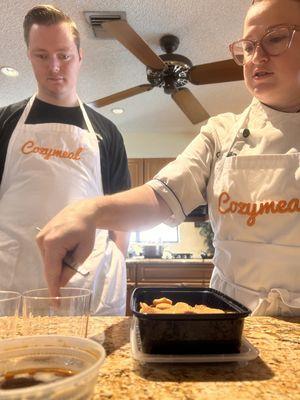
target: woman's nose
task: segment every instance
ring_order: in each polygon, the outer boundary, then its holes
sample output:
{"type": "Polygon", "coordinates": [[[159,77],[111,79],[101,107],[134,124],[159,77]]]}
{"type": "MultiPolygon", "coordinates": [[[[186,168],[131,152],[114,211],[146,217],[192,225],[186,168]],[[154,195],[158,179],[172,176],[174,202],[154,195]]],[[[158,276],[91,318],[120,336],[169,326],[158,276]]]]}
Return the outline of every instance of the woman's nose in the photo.
{"type": "Polygon", "coordinates": [[[251,60],[253,64],[260,64],[265,62],[268,61],[269,57],[268,55],[260,44],[258,44],[255,49],[252,60],[251,60]]]}

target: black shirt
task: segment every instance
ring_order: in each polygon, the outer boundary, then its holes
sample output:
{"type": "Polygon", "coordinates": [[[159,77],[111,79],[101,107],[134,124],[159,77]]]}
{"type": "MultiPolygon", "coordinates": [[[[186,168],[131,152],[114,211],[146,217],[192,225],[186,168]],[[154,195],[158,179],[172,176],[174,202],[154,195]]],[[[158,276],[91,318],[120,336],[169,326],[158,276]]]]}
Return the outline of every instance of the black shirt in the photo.
{"type": "MultiPolygon", "coordinates": [[[[130,176],[128,168],[126,151],[124,145],[123,139],[117,128],[111,121],[84,104],[84,106],[95,132],[101,134],[103,140],[98,140],[100,152],[102,180],[104,194],[110,194],[125,190],[130,188],[130,176]]],[[[87,129],[80,107],[64,107],[52,105],[35,98],[34,102],[25,123],[31,124],[54,123],[60,123],[74,125],[84,129],[87,129]]],[[[14,130],[22,114],[29,99],[27,99],[0,109],[0,184],[2,178],[9,141],[14,130]]]]}

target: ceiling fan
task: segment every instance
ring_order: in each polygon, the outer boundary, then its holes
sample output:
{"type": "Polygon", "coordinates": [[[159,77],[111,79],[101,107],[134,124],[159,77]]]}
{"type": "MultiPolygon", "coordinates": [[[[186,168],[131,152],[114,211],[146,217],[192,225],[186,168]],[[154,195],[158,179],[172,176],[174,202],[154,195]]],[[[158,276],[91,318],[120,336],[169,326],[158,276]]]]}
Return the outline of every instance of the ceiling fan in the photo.
{"type": "Polygon", "coordinates": [[[187,87],[183,87],[190,83],[197,85],[243,80],[243,70],[231,59],[205,64],[193,66],[192,62],[187,57],[174,53],[178,47],[179,43],[178,37],[169,34],[161,37],[160,42],[160,46],[165,53],[159,56],[155,54],[145,41],[140,37],[126,21],[122,20],[106,21],[102,25],[105,30],[113,36],[144,64],[146,65],[146,72],[148,82],[94,101],[90,103],[96,107],[102,107],[107,105],[130,97],[151,90],[155,87],[163,87],[165,93],[170,94],[172,98],[191,122],[196,124],[209,118],[209,115],[197,99],[187,87]]]}

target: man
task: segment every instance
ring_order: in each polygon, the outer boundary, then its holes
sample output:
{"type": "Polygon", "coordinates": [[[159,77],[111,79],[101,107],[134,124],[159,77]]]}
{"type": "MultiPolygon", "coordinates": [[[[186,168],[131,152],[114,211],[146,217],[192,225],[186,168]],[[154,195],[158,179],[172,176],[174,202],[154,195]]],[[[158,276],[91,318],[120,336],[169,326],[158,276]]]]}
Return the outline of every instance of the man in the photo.
{"type": "Polygon", "coordinates": [[[230,48],[235,61],[243,66],[246,86],[254,98],[249,107],[240,115],[228,113],[211,118],[201,132],[178,158],[160,171],[153,180],[142,186],[123,193],[84,200],[65,209],[49,222],[37,238],[44,260],[46,276],[50,292],[56,293],[61,282],[66,283],[72,272],[62,269],[62,259],[67,251],[71,251],[75,260],[82,262],[91,251],[92,243],[88,238],[92,236],[96,228],[133,230],[138,228],[152,226],[162,221],[172,224],[181,222],[187,214],[197,206],[208,201],[210,218],[214,234],[214,270],[210,285],[250,307],[254,315],[300,315],[300,282],[299,277],[300,241],[300,112],[300,0],[263,0],[254,2],[247,14],[244,26],[244,38],[233,43],[230,48]]]}
{"type": "MultiPolygon", "coordinates": [[[[33,7],[26,15],[24,21],[24,36],[27,47],[27,53],[37,81],[37,94],[31,98],[0,110],[0,177],[2,176],[0,191],[0,241],[1,289],[22,291],[46,286],[43,272],[42,261],[34,239],[38,229],[65,206],[77,200],[92,196],[114,193],[131,187],[126,154],[121,134],[112,123],[81,102],[77,95],[76,86],[82,60],[82,53],[79,33],[74,22],[60,10],[48,5],[33,7]]],[[[123,232],[99,230],[92,239],[94,250],[88,260],[79,268],[79,272],[89,271],[85,277],[77,273],[68,285],[91,288],[93,292],[92,311],[98,314],[123,314],[125,310],[126,286],[126,274],[124,256],[127,250],[128,234],[123,232]]],[[[67,263],[72,264],[70,258],[67,263]]]]}

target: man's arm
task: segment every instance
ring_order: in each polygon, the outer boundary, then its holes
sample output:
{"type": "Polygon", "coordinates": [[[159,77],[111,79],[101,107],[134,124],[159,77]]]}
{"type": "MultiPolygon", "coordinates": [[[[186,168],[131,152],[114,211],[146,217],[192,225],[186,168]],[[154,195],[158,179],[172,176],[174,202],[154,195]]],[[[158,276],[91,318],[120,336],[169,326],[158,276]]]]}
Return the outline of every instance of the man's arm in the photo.
{"type": "Polygon", "coordinates": [[[2,108],[0,108],[0,184],[1,186],[2,177],[4,169],[7,151],[9,142],[12,134],[20,118],[29,99],[21,101],[2,108]]]}
{"type": "Polygon", "coordinates": [[[109,236],[112,241],[114,241],[117,246],[120,250],[124,256],[126,258],[129,242],[130,237],[130,233],[129,232],[117,231],[109,231],[109,236]]]}
{"type": "MultiPolygon", "coordinates": [[[[107,184],[109,188],[109,193],[112,194],[122,191],[127,190],[131,188],[131,182],[128,166],[127,156],[125,148],[122,137],[119,131],[115,128],[109,133],[111,134],[110,138],[112,142],[109,148],[109,155],[108,159],[109,171],[108,170],[109,175],[107,184]]],[[[129,243],[130,233],[128,232],[114,230],[110,230],[109,235],[110,239],[115,242],[115,243],[120,250],[126,259],[126,257],[129,243]]],[[[105,188],[105,178],[103,182],[105,188]]]]}
{"type": "MultiPolygon", "coordinates": [[[[99,141],[99,147],[101,163],[101,169],[102,183],[104,194],[108,195],[131,189],[130,175],[128,167],[127,155],[122,136],[118,129],[111,121],[106,119],[101,115],[86,107],[87,111],[95,129],[102,133],[102,140],[99,141]]],[[[126,256],[128,247],[130,234],[120,231],[109,231],[109,236],[112,241],[114,241],[122,253],[126,256]]]]}

